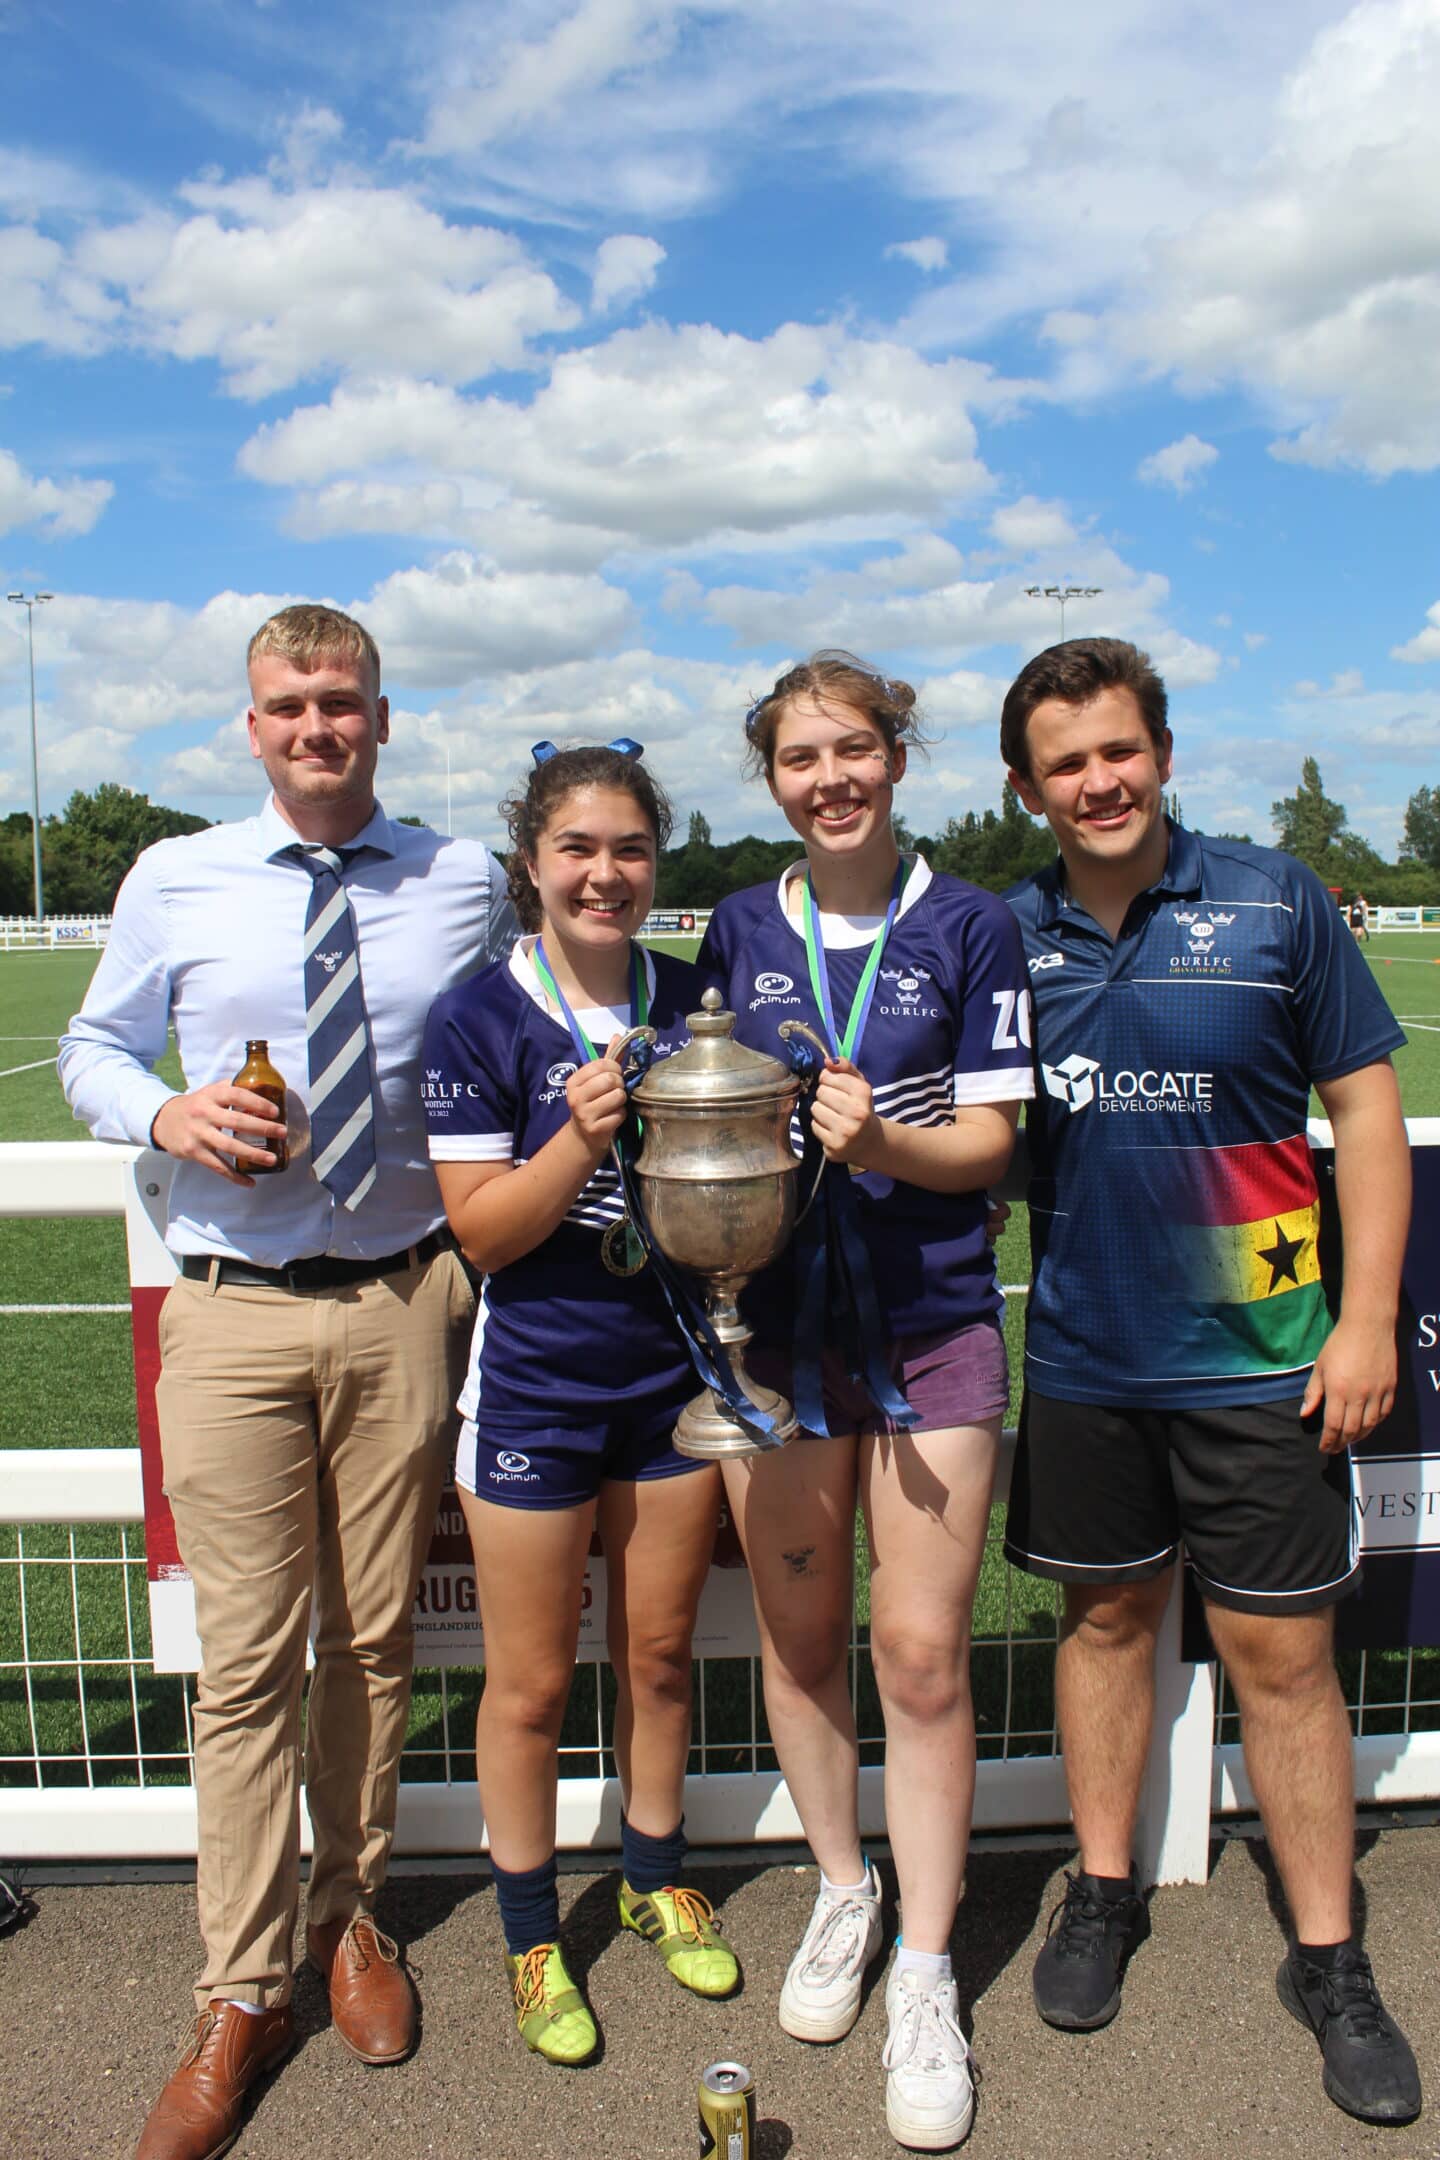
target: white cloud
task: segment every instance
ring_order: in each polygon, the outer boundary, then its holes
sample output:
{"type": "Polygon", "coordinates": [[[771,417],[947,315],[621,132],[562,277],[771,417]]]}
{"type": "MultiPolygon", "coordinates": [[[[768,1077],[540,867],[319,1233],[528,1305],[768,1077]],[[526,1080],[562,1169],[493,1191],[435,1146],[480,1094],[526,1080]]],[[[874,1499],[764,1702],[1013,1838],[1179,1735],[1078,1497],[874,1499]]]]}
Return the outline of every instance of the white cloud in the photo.
{"type": "Polygon", "coordinates": [[[556,661],[588,657],[634,628],[632,605],[626,595],[597,578],[540,572],[517,573],[500,570],[457,552],[430,568],[399,571],[381,583],[358,609],[380,646],[387,674],[414,686],[461,685],[487,674],[523,671],[556,661]]]}
{"type": "Polygon", "coordinates": [[[1032,495],[1028,495],[996,511],[990,520],[990,532],[1000,546],[1012,555],[1027,554],[1071,546],[1077,536],[1068,515],[1060,503],[1043,501],[1032,495]]]}
{"type": "Polygon", "coordinates": [[[1215,446],[1202,440],[1192,432],[1142,459],[1135,475],[1143,484],[1169,487],[1178,495],[1189,491],[1198,477],[1218,460],[1219,452],[1215,446]]]}
{"type": "Polygon", "coordinates": [[[1440,600],[1427,609],[1427,626],[1405,643],[1391,648],[1391,658],[1414,663],[1421,663],[1440,659],[1440,600]]]}
{"type": "Polygon", "coordinates": [[[653,239],[637,235],[613,235],[604,240],[597,251],[591,297],[592,311],[598,314],[625,305],[649,291],[654,285],[660,264],[665,260],[666,250],[653,239]]]}
{"type": "Polygon", "coordinates": [[[466,475],[473,509],[513,507],[566,528],[591,528],[632,546],[673,549],[712,539],[739,546],[829,521],[852,520],[860,533],[904,519],[936,520],[989,489],[968,405],[989,375],[966,361],[930,362],[902,346],[792,323],[756,341],[705,326],[652,323],[555,359],[545,384],[525,406],[502,398],[466,398],[440,385],[405,381],[340,387],[326,405],[301,409],[256,433],[240,453],[241,470],[270,484],[307,490],[345,477],[413,485],[466,475]]]}
{"type": "Polygon", "coordinates": [[[1268,643],[1268,633],[1246,632],[1243,635],[1243,643],[1248,651],[1257,651],[1268,643]]]}
{"type": "Polygon", "coordinates": [[[58,481],[29,474],[11,453],[0,448],[0,534],[23,527],[37,527],[46,537],[59,540],[91,531],[114,494],[112,484],[103,480],[58,481]]]}
{"type": "Polygon", "coordinates": [[[1440,152],[1433,120],[1440,89],[1440,14],[1432,0],[1365,0],[1326,26],[1284,87],[1264,149],[1247,181],[1187,226],[1156,240],[1138,297],[1110,318],[1116,347],[1196,388],[1239,382],[1261,396],[1286,431],[1273,447],[1277,457],[1322,466],[1352,465],[1376,475],[1433,468],[1440,460],[1440,376],[1433,363],[1440,335],[1440,152]]]}
{"type": "Polygon", "coordinates": [[[887,259],[904,259],[924,273],[935,274],[944,269],[948,262],[948,248],[946,242],[938,236],[924,236],[913,240],[890,243],[883,251],[887,259]]]}
{"type": "Polygon", "coordinates": [[[60,351],[93,353],[120,341],[185,360],[214,360],[233,395],[264,397],[316,376],[370,374],[422,365],[428,374],[458,383],[526,363],[532,339],[575,326],[580,314],[512,236],[485,225],[449,221],[403,190],[347,184],[283,186],[271,178],[253,177],[232,183],[196,182],[181,191],[190,214],[154,210],[124,223],[88,226],[67,246],[24,226],[0,231],[0,279],[8,291],[0,344],[38,343],[60,351]]]}
{"type": "MultiPolygon", "coordinates": [[[[1019,576],[967,577],[962,556],[950,544],[921,542],[866,560],[858,569],[814,571],[797,589],[733,584],[709,589],[702,601],[704,615],[729,629],[740,646],[798,651],[841,644],[875,659],[946,668],[994,645],[1016,645],[1024,657],[1054,641],[1058,626],[1053,603],[1039,604],[1028,596],[1019,576]]],[[[1213,680],[1222,662],[1215,649],[1179,636],[1165,625],[1169,582],[1157,573],[1137,571],[1108,546],[1091,540],[1077,547],[1076,575],[1103,589],[1096,599],[1071,605],[1066,626],[1070,635],[1092,632],[1128,636],[1147,646],[1175,688],[1213,680]]]]}

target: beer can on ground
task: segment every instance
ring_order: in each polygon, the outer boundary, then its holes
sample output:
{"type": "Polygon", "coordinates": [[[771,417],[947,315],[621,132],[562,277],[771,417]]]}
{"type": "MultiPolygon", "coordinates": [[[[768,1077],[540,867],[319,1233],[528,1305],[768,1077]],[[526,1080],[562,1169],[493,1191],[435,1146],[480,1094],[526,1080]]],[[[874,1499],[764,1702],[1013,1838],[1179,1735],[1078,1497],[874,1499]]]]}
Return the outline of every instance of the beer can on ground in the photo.
{"type": "Polygon", "coordinates": [[[699,2085],[700,2160],[753,2160],[756,2116],[755,2085],[749,2069],[735,2061],[723,2061],[710,2065],[703,2074],[699,2085]]]}

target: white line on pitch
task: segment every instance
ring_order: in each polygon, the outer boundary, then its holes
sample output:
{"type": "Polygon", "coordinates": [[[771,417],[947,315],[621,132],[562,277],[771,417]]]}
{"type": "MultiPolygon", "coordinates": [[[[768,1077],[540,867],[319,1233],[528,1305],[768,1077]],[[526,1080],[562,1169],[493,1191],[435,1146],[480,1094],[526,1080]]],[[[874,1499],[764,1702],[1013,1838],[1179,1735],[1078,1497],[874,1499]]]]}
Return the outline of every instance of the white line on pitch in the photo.
{"type": "Polygon", "coordinates": [[[47,1058],[0,1071],[0,1079],[48,1066],[54,1066],[57,1058],[53,1057],[47,1058]]]}
{"type": "Polygon", "coordinates": [[[132,1307],[127,1303],[15,1303],[11,1304],[0,1304],[0,1314],[19,1315],[76,1314],[87,1313],[129,1313],[132,1307]]]}
{"type": "Polygon", "coordinates": [[[27,1042],[43,1040],[48,1042],[58,1040],[46,1034],[28,1034],[6,1035],[0,1034],[0,1042],[27,1042]]]}

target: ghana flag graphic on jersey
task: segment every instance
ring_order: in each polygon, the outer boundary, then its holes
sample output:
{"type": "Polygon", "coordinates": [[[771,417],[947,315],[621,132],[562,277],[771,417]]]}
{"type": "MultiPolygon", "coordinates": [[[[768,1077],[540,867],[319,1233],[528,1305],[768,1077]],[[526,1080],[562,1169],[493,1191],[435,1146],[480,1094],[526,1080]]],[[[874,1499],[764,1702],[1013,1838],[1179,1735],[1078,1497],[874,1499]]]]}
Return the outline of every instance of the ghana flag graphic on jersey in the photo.
{"type": "Polygon", "coordinates": [[[1330,1325],[1318,1261],[1319,1203],[1310,1149],[1303,1133],[1281,1142],[1174,1150],[1166,1162],[1173,1244],[1183,1305],[1171,1345],[1182,1369],[1194,1354],[1204,1359],[1196,1369],[1237,1375],[1300,1368],[1314,1360],[1330,1325]]]}

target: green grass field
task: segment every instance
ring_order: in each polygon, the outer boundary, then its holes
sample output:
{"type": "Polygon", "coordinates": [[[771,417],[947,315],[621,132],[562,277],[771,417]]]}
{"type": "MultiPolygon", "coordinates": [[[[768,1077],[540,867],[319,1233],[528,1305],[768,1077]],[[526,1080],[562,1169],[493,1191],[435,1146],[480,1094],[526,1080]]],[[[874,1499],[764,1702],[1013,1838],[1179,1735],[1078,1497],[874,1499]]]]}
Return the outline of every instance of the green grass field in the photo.
{"type": "MultiPolygon", "coordinates": [[[[37,1670],[28,1701],[18,1670],[2,1667],[21,1653],[22,1621],[16,1532],[0,1533],[0,1783],[33,1783],[28,1759],[33,1735],[41,1753],[65,1759],[46,1765],[44,1783],[134,1782],[143,1753],[147,1780],[184,1779],[185,1682],[129,1674],[128,1654],[144,1659],[149,1641],[143,1560],[123,1561],[118,1529],[32,1530],[23,1532],[26,1649],[37,1670]],[[87,1723],[92,1754],[117,1758],[85,1766],[82,1735],[87,1723]]],[[[93,1309],[128,1302],[123,1226],[117,1221],[0,1219],[0,1447],[136,1446],[128,1314],[93,1309]],[[75,1312],[26,1312],[36,1305],[89,1307],[75,1312]]],[[[1009,1714],[1012,1752],[1049,1751],[1054,1602],[1050,1588],[1007,1568],[998,1548],[998,1509],[977,1604],[974,1678],[983,1754],[999,1753],[1009,1714]]],[[[57,1037],[82,998],[98,956],[89,952],[0,955],[0,1141],[85,1139],[63,1101],[53,1066],[57,1037]]],[[[1366,958],[1410,1039],[1396,1060],[1407,1115],[1440,1116],[1440,936],[1391,934],[1374,938],[1366,958]]],[[[443,1776],[442,1727],[446,1715],[459,1752],[451,1758],[451,1775],[474,1775],[464,1752],[483,1675],[417,1676],[407,1776],[443,1776]]],[[[704,1668],[708,1769],[749,1764],[749,1666],[718,1660],[704,1668]]],[[[567,1765],[575,1774],[594,1774],[598,1704],[608,1732],[609,1678],[602,1668],[579,1668],[566,1731],[567,1765]]],[[[1000,1242],[1000,1279],[1014,1286],[1029,1281],[1028,1223],[1019,1207],[1000,1242]]],[[[855,1673],[862,1733],[879,1735],[881,1719],[863,1646],[855,1673]]],[[[1017,1405],[1024,1298],[1015,1295],[1006,1314],[1017,1405]]],[[[869,1605],[863,1547],[858,1545],[857,1602],[863,1640],[869,1605]]],[[[1379,1658],[1370,1656],[1367,1695],[1384,1692],[1379,1658]]],[[[761,1768],[771,1766],[761,1708],[761,1768]]],[[[688,957],[694,941],[659,941],[688,957]]],[[[179,1085],[173,1052],[160,1070],[179,1085]]],[[[866,1759],[879,1760],[881,1741],[865,1742],[866,1759]]],[[[1365,1729],[1381,1730],[1371,1710],[1365,1729]]]]}

